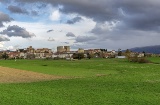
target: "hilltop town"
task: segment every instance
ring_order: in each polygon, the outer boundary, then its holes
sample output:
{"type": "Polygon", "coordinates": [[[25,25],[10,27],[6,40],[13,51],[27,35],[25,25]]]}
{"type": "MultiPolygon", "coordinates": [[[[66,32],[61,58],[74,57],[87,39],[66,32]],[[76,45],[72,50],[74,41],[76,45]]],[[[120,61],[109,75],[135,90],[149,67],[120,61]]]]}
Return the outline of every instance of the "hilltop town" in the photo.
{"type": "MultiPolygon", "coordinates": [[[[31,46],[27,47],[29,48],[19,49],[15,50],[17,51],[0,51],[1,59],[33,59],[73,59],[90,58],[88,59],[93,58],[125,58],[126,56],[126,52],[122,52],[121,50],[115,51],[116,50],[108,51],[106,50],[108,49],[89,49],[85,50],[82,48],[77,49],[77,51],[71,51],[71,50],[70,46],[59,46],[58,45],[56,53],[55,51],[54,53],[51,49],[47,48],[40,48],[36,49],[31,46]]],[[[144,54],[144,52],[138,52],[140,53],[134,52],[130,52],[130,55],[133,56],[136,54],[138,54],[138,57],[151,56],[158,56],[160,55],[150,54],[144,54]]]]}

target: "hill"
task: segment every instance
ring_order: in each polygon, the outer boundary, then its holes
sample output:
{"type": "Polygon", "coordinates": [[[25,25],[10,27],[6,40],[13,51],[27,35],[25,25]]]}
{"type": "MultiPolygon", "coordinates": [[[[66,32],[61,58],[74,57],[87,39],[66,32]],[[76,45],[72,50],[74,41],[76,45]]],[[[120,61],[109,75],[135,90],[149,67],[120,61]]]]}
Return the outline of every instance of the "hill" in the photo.
{"type": "Polygon", "coordinates": [[[141,52],[146,51],[144,52],[149,53],[160,54],[160,45],[157,45],[153,46],[149,46],[143,47],[139,47],[128,49],[134,52],[141,52]]]}

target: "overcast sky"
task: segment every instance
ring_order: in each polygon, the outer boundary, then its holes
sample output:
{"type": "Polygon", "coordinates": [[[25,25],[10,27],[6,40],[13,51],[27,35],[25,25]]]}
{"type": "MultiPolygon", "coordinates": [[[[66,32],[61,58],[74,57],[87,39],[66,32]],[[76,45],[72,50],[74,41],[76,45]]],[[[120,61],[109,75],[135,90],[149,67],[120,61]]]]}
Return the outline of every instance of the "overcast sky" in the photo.
{"type": "Polygon", "coordinates": [[[71,46],[71,49],[75,49],[82,48],[86,49],[95,48],[103,48],[111,50],[118,50],[119,48],[124,49],[136,47],[155,45],[160,45],[160,1],[158,0],[0,0],[0,49],[10,49],[25,48],[29,46],[33,46],[35,48],[41,48],[46,47],[55,50],[57,46],[71,46]]]}

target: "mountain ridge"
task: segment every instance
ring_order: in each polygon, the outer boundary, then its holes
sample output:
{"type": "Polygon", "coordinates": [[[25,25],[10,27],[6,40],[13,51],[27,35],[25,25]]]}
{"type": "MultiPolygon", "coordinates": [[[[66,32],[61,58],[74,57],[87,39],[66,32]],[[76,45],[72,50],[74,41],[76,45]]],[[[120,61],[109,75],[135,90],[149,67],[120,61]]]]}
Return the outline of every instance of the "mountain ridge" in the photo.
{"type": "Polygon", "coordinates": [[[160,45],[156,45],[152,46],[148,46],[140,47],[130,48],[129,50],[133,51],[134,52],[143,52],[143,51],[147,53],[160,54],[160,45]]]}

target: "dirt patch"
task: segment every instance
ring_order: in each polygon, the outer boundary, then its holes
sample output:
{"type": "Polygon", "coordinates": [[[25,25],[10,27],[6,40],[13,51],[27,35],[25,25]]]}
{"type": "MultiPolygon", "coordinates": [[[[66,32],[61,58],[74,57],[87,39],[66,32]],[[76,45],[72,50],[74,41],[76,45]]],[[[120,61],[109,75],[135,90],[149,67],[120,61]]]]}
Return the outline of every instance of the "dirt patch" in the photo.
{"type": "Polygon", "coordinates": [[[65,79],[65,77],[59,76],[50,75],[39,73],[34,72],[30,71],[21,70],[10,68],[4,67],[0,67],[0,83],[18,83],[29,82],[44,81],[52,80],[61,79],[65,79]]]}

